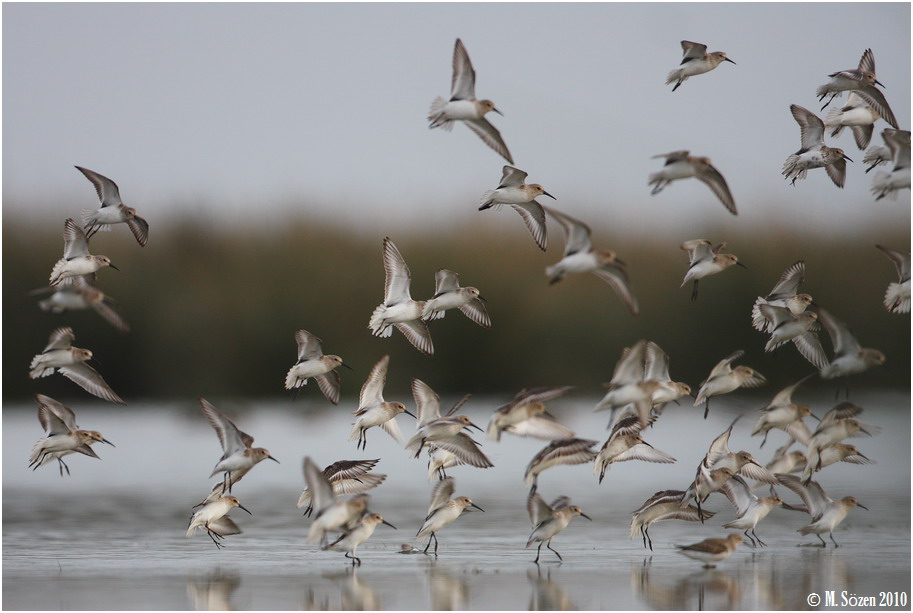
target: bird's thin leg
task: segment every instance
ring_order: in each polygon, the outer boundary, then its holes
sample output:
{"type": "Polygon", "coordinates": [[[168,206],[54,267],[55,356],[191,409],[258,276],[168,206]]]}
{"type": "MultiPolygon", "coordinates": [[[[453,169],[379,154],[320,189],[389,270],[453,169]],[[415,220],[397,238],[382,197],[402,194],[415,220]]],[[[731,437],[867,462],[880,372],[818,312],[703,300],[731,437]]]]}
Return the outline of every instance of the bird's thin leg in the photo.
{"type": "Polygon", "coordinates": [[[647,539],[645,529],[643,525],[641,525],[640,529],[642,536],[643,547],[646,549],[647,547],[647,539]]]}
{"type": "Polygon", "coordinates": [[[550,547],[550,540],[552,539],[549,539],[546,544],[547,548],[551,550],[555,553],[559,560],[563,562],[563,558],[561,556],[557,551],[550,547]]]}
{"type": "Polygon", "coordinates": [[[826,541],[819,535],[821,534],[817,534],[816,533],[817,539],[818,537],[822,544],[822,546],[826,548],[826,541]]]}
{"type": "Polygon", "coordinates": [[[749,534],[748,530],[747,528],[744,532],[745,535],[749,540],[753,548],[757,546],[754,540],[749,534]]]}
{"type": "Polygon", "coordinates": [[[432,533],[432,535],[435,541],[435,545],[434,552],[435,556],[437,556],[437,553],[439,542],[436,536],[436,534],[432,533]]]}
{"type": "Polygon", "coordinates": [[[414,458],[418,458],[424,446],[426,438],[422,438],[421,443],[419,447],[414,456],[414,458]]]}
{"type": "Polygon", "coordinates": [[[646,534],[649,546],[651,552],[653,551],[652,542],[652,540],[649,535],[649,525],[646,529],[645,534],[646,534]]]}
{"type": "Polygon", "coordinates": [[[432,532],[427,544],[426,545],[425,550],[424,548],[423,553],[427,554],[429,548],[431,544],[432,539],[434,535],[434,533],[432,532]]]}
{"type": "Polygon", "coordinates": [[[534,563],[538,564],[539,559],[541,551],[542,543],[541,541],[540,544],[537,550],[537,555],[535,561],[534,559],[534,563]]]}
{"type": "Polygon", "coordinates": [[[829,537],[834,544],[835,548],[838,547],[839,547],[839,545],[835,540],[831,531],[829,534],[829,537]]]}
{"type": "Polygon", "coordinates": [[[710,398],[707,398],[705,402],[707,402],[705,404],[704,419],[707,419],[709,412],[709,402],[710,398]]]}
{"type": "Polygon", "coordinates": [[[693,302],[697,300],[698,294],[698,281],[696,278],[693,283],[693,290],[691,296],[691,301],[693,302]]]}
{"type": "Polygon", "coordinates": [[[703,525],[704,522],[703,514],[702,512],[700,499],[696,496],[695,499],[697,505],[698,513],[700,520],[703,525]]]}
{"type": "Polygon", "coordinates": [[[759,544],[766,547],[767,545],[760,539],[756,533],[754,528],[753,527],[751,531],[755,538],[759,544]]]}
{"type": "Polygon", "coordinates": [[[210,537],[212,541],[217,547],[217,549],[220,549],[225,546],[223,545],[217,541],[213,532],[208,526],[205,526],[207,533],[210,537]]]}

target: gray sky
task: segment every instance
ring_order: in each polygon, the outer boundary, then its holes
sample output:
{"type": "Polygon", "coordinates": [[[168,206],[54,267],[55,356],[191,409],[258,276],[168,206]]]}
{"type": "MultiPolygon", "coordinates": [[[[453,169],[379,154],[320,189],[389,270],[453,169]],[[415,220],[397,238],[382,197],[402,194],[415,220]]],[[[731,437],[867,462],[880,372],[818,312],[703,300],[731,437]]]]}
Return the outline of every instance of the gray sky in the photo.
{"type": "MultiPolygon", "coordinates": [[[[519,166],[559,199],[555,205],[595,226],[624,223],[626,232],[650,231],[649,216],[660,214],[665,229],[712,222],[743,229],[770,219],[842,233],[870,224],[876,229],[910,224],[910,191],[896,201],[874,201],[862,157],[848,131],[836,141],[851,158],[845,190],[837,189],[820,169],[791,188],[779,173],[785,158],[799,148],[799,131],[787,108],[792,102],[818,112],[815,90],[831,72],[855,67],[865,47],[874,49],[879,79],[902,128],[910,128],[910,4],[486,4],[8,4],[3,4],[3,214],[39,212],[65,217],[95,203],[92,187],[72,166],[79,164],[115,179],[125,199],[153,224],[175,213],[203,210],[237,222],[293,214],[370,224],[391,213],[398,223],[486,222],[519,226],[512,213],[476,210],[481,193],[497,185],[504,161],[462,125],[450,133],[428,129],[426,115],[432,98],[449,95],[453,41],[461,36],[476,70],[478,97],[493,99],[505,116],[491,115],[519,166]],[[678,149],[709,157],[728,180],[741,214],[733,219],[704,185],[694,180],[675,183],[651,198],[646,177],[662,165],[649,156],[678,149]],[[725,50],[735,62],[686,81],[674,94],[663,80],[680,63],[682,38],[708,44],[709,50],[725,50]]],[[[887,123],[878,121],[873,145],[887,123]]]]}

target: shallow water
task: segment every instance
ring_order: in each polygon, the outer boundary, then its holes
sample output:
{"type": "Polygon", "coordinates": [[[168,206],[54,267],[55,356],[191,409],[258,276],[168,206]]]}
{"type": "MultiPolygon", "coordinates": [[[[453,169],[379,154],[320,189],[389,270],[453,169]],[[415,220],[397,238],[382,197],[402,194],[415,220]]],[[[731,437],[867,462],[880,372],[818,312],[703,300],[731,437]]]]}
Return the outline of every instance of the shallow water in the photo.
{"type": "MultiPolygon", "coordinates": [[[[426,512],[430,491],[424,461],[413,460],[383,432],[369,432],[367,452],[356,452],[354,442],[346,442],[352,416],[343,408],[313,414],[318,400],[307,397],[295,403],[258,404],[236,414],[237,407],[218,405],[283,463],[258,465],[233,491],[254,514],[232,513],[245,533],[227,538],[221,552],[205,536],[183,537],[192,505],[204,497],[213,481],[205,478],[221,453],[216,436],[193,404],[118,407],[72,403],[81,427],[100,430],[118,447],[94,446],[102,460],[69,456],[72,475],[61,479],[53,463],[33,472],[26,467],[29,448],[41,434],[33,407],[3,408],[3,604],[5,609],[693,609],[808,609],[808,594],[833,591],[839,605],[843,593],[878,597],[879,592],[910,592],[910,401],[907,395],[854,391],[853,400],[867,409],[862,421],[883,427],[877,436],[852,441],[878,464],[863,467],[841,463],[827,468],[816,477],[832,498],[854,495],[871,510],[854,509],[835,534],[840,549],[800,546],[819,542],[796,532],[809,517],[777,508],[756,530],[769,546],[755,550],[744,546],[713,570],[675,553],[674,546],[726,534],[721,525],[735,516],[724,497],[714,495],[705,506],[719,513],[705,524],[666,521],[652,526],[653,553],[628,536],[630,513],[656,490],[686,487],[711,440],[740,412],[748,413],[734,428],[731,445],[766,461],[786,436],[774,431],[764,449],[748,434],[765,399],[720,401],[705,422],[689,407],[671,407],[645,438],[680,461],[669,466],[630,462],[614,465],[599,486],[590,466],[557,467],[542,474],[539,487],[545,499],[568,494],[594,521],[577,518],[551,544],[565,557],[562,564],[545,548],[539,567],[531,563],[536,551],[523,548],[530,531],[522,476],[526,464],[545,442],[509,437],[483,447],[496,466],[486,471],[463,466],[452,470],[459,495],[468,495],[486,511],[467,514],[441,532],[439,557],[398,554],[400,543],[411,542],[426,512]],[[390,476],[373,494],[371,507],[400,529],[381,526],[359,552],[364,565],[354,571],[339,552],[324,552],[304,542],[309,523],[294,506],[303,484],[300,465],[305,454],[322,466],[338,459],[382,458],[376,470],[390,476]]],[[[606,414],[591,414],[592,402],[554,402],[559,418],[583,436],[604,440],[606,414]]],[[[504,399],[473,399],[464,409],[483,427],[491,410],[504,399]]],[[[823,397],[811,407],[820,415],[833,404],[823,397]]],[[[400,416],[404,432],[411,431],[410,417],[400,416]]],[[[785,489],[779,494],[793,503],[797,498],[785,489]]]]}

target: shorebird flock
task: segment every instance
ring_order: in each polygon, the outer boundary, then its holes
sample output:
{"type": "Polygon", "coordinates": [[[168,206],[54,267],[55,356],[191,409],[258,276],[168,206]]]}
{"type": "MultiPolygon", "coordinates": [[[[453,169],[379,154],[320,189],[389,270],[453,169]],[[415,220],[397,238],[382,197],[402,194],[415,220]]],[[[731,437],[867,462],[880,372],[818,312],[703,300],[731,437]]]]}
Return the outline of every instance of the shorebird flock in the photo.
{"type": "MultiPolygon", "coordinates": [[[[643,339],[623,348],[603,397],[593,411],[608,411],[609,438],[604,442],[582,438],[556,418],[545,405],[571,390],[567,385],[521,389],[512,401],[494,410],[485,429],[460,412],[469,395],[444,412],[433,388],[415,377],[411,382],[415,413],[403,402],[383,398],[391,355],[380,356],[362,386],[348,442],[363,452],[379,427],[416,461],[426,454],[431,504],[414,537],[424,548],[403,544],[402,553],[439,554],[438,534],[469,510],[483,511],[446,473],[461,465],[484,470],[495,466],[470,433],[484,431],[487,444],[497,445],[503,436],[531,437],[548,442],[530,461],[523,478],[531,527],[525,547],[537,545],[536,564],[544,545],[562,560],[550,542],[578,516],[593,520],[563,492],[548,503],[538,490],[538,475],[553,467],[592,464],[594,487],[603,482],[614,463],[629,461],[673,463],[677,460],[646,441],[667,407],[687,397],[706,420],[713,398],[766,384],[768,378],[743,362],[748,352],[730,348],[698,386],[674,381],[669,356],[657,343],[643,339]],[[402,430],[403,414],[415,420],[415,433],[407,439],[402,430]]],[[[777,507],[808,513],[812,522],[798,530],[802,534],[828,535],[835,547],[833,532],[854,507],[866,508],[851,496],[832,501],[815,477],[834,463],[873,464],[846,438],[878,434],[878,427],[858,419],[864,408],[844,399],[818,418],[809,406],[792,401],[802,384],[813,377],[840,381],[836,401],[849,378],[885,363],[885,354],[862,346],[846,324],[800,289],[807,275],[804,261],[798,260],[786,269],[766,296],[758,296],[746,319],[758,332],[758,350],[786,351],[791,344],[814,370],[777,393],[759,412],[750,436],[763,436],[759,450],[774,430],[786,436],[766,466],[749,451],[732,452],[729,440],[741,415],[710,443],[691,483],[657,492],[632,513],[630,535],[652,551],[651,525],[664,519],[706,523],[718,512],[706,508],[709,501],[726,498],[736,510],[736,519],[722,526],[739,532],[677,547],[680,553],[710,565],[728,558],[746,539],[752,547],[765,546],[755,529],[777,507]],[[786,503],[781,487],[796,495],[803,504],[786,503]],[[833,351],[826,351],[819,338],[823,326],[833,351]],[[759,488],[769,488],[769,496],[758,497],[759,488]]],[[[544,270],[551,285],[570,274],[591,273],[609,285],[634,317],[640,310],[624,261],[613,251],[593,248],[589,226],[555,206],[544,207],[536,198],[557,199],[538,183],[526,183],[527,173],[517,168],[499,130],[484,117],[491,111],[501,113],[492,101],[475,97],[475,71],[460,39],[454,45],[450,99],[435,98],[428,115],[429,126],[449,131],[459,121],[507,161],[497,187],[483,194],[479,211],[507,205],[519,214],[538,248],[547,249],[547,216],[559,224],[566,242],[562,259],[544,270]]],[[[878,200],[910,188],[910,132],[900,129],[877,80],[872,49],[866,49],[857,68],[832,73],[816,94],[826,106],[847,91],[847,106],[832,110],[825,120],[795,103],[788,109],[800,128],[800,149],[787,158],[781,174],[794,185],[812,169],[823,168],[837,187],[844,186],[849,158],[843,150],[824,145],[825,131],[834,139],[848,126],[860,150],[868,146],[879,118],[891,125],[881,133],[885,144],[865,152],[866,173],[885,163],[892,169],[876,173],[871,190],[878,200]]],[[[57,313],[92,308],[122,333],[130,329],[113,300],[96,287],[96,276],[116,267],[107,256],[90,254],[90,239],[115,225],[126,224],[141,248],[149,241],[149,224],[121,200],[118,186],[102,174],[76,166],[95,187],[101,207],[84,211],[81,225],[72,218],[64,220],[64,253],[52,271],[39,308],[57,313]]],[[[387,476],[373,471],[380,459],[335,461],[323,468],[309,456],[302,459],[305,485],[297,504],[311,520],[306,541],[323,549],[341,550],[352,565],[362,564],[356,550],[382,525],[393,526],[372,509],[370,490],[381,487],[387,476]]],[[[458,272],[438,269],[433,295],[424,301],[411,298],[411,269],[390,236],[381,240],[385,282],[382,302],[366,318],[371,335],[388,339],[396,328],[415,349],[431,357],[434,352],[430,324],[456,308],[474,324],[496,331],[479,288],[462,285],[458,272]]],[[[219,549],[226,537],[242,531],[228,513],[237,508],[251,513],[233,493],[239,481],[264,459],[278,461],[209,401],[199,398],[201,412],[216,433],[223,452],[208,475],[219,479],[195,507],[185,535],[203,531],[219,549]]],[[[39,421],[46,434],[34,446],[28,464],[34,470],[56,459],[60,475],[71,472],[63,457],[76,453],[96,458],[93,443],[111,444],[100,432],[78,428],[74,411],[44,394],[35,394],[39,421]]],[[[89,393],[110,402],[126,404],[92,365],[93,351],[73,346],[76,336],[71,327],[52,330],[46,347],[31,360],[29,375],[33,380],[59,372],[89,393]]],[[[323,353],[324,340],[301,328],[294,333],[298,358],[286,374],[284,387],[298,396],[312,379],[330,404],[340,403],[343,357],[323,353]]],[[[738,215],[735,199],[725,179],[709,159],[681,150],[654,156],[665,160],[663,168],[647,178],[654,195],[676,180],[694,177],[704,182],[732,215],[738,215]]],[[[743,264],[719,242],[695,238],[680,244],[689,257],[682,285],[693,283],[691,300],[697,300],[699,280],[743,264]]],[[[684,58],[665,80],[675,92],[687,80],[733,62],[724,52],[708,52],[705,44],[681,41],[684,58]]],[[[885,292],[884,309],[901,315],[910,312],[910,254],[877,244],[896,267],[899,278],[885,292]]]]}

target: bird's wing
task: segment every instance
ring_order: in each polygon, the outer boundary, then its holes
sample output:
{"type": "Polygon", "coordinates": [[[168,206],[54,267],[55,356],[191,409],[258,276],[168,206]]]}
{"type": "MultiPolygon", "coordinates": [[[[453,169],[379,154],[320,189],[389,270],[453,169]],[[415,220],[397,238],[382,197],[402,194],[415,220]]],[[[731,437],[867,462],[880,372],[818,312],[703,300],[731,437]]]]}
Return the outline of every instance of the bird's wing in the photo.
{"type": "Polygon", "coordinates": [[[303,462],[303,471],[306,484],[312,496],[313,502],[313,506],[318,515],[321,510],[335,503],[336,498],[331,485],[326,477],[309,456],[306,456],[303,462]]]}
{"type": "Polygon", "coordinates": [[[452,496],[455,488],[453,477],[449,477],[437,482],[432,490],[431,502],[429,508],[429,515],[439,508],[446,504],[452,496]]]}
{"type": "Polygon", "coordinates": [[[434,296],[436,297],[446,292],[455,291],[459,289],[459,274],[453,271],[446,269],[438,269],[435,274],[435,285],[434,296]]]}
{"type": "Polygon", "coordinates": [[[527,509],[532,525],[536,526],[553,515],[553,508],[544,501],[538,493],[534,492],[528,496],[527,503],[527,509]]]}
{"type": "Polygon", "coordinates": [[[858,353],[861,348],[858,342],[843,322],[837,319],[823,308],[818,308],[818,321],[822,324],[829,334],[833,347],[835,355],[839,356],[858,353]]]}
{"type": "Polygon", "coordinates": [[[101,375],[90,366],[83,362],[60,367],[59,372],[63,375],[76,383],[85,390],[94,395],[105,400],[119,404],[126,404],[113,390],[104,380],[101,375]]]}
{"type": "Polygon", "coordinates": [[[439,395],[434,392],[432,388],[419,379],[414,378],[411,384],[412,392],[418,412],[417,416],[416,429],[420,428],[432,421],[441,418],[439,395]]]}
{"type": "Polygon", "coordinates": [[[688,61],[704,57],[707,52],[707,45],[683,40],[681,44],[683,51],[683,56],[682,65],[688,61]]]}
{"type": "Polygon", "coordinates": [[[144,246],[148,243],[149,226],[148,222],[143,218],[135,215],[126,220],[126,223],[140,246],[144,246]]]}
{"type": "Polygon", "coordinates": [[[790,110],[792,115],[800,127],[800,134],[801,150],[803,151],[818,147],[824,144],[824,133],[825,129],[822,120],[810,111],[798,105],[792,104],[790,110]]]}
{"type": "Polygon", "coordinates": [[[724,483],[720,490],[727,498],[735,508],[737,517],[742,517],[749,508],[758,500],[757,496],[752,493],[750,488],[744,480],[739,475],[734,475],[731,479],[724,483]]]}
{"type": "Polygon", "coordinates": [[[331,403],[338,404],[340,397],[340,375],[335,369],[326,373],[313,376],[316,381],[320,390],[331,403]]]}
{"type": "Polygon", "coordinates": [[[592,249],[591,236],[591,229],[585,224],[579,220],[552,208],[542,205],[543,209],[557,221],[562,228],[565,236],[565,242],[564,255],[566,256],[580,252],[588,252],[592,249]]]}
{"type": "Polygon", "coordinates": [[[119,194],[119,190],[116,184],[111,180],[106,177],[95,172],[78,166],[74,166],[94,185],[102,207],[113,206],[118,206],[123,204],[119,194]]]}
{"type": "Polygon", "coordinates": [[[383,242],[384,251],[383,258],[385,273],[385,288],[384,299],[387,306],[411,300],[410,289],[411,273],[397,247],[390,238],[386,237],[383,242]]]}
{"type": "Polygon", "coordinates": [[[512,208],[520,215],[539,248],[544,251],[547,244],[547,235],[545,215],[542,206],[534,200],[526,203],[514,204],[508,205],[512,208]]]}
{"type": "Polygon", "coordinates": [[[68,260],[89,255],[88,244],[88,240],[84,231],[72,218],[68,218],[65,222],[63,234],[64,244],[64,258],[68,260]]]}
{"type": "Polygon", "coordinates": [[[323,357],[321,345],[322,341],[318,337],[303,329],[298,329],[295,334],[295,339],[298,346],[298,361],[300,362],[309,359],[323,357]]]}
{"type": "Polygon", "coordinates": [[[471,63],[467,52],[460,39],[457,39],[455,44],[452,63],[453,72],[451,90],[451,100],[470,100],[475,98],[474,85],[475,87],[475,73],[471,63]]]}
{"type": "Polygon", "coordinates": [[[490,147],[510,163],[513,163],[512,157],[498,130],[485,118],[483,117],[477,119],[465,120],[465,124],[474,132],[490,147]]]}
{"type": "Polygon", "coordinates": [[[365,408],[383,402],[383,390],[385,383],[387,370],[389,362],[389,355],[384,355],[373,367],[361,389],[359,397],[359,408],[365,408]]]}
{"type": "Polygon", "coordinates": [[[523,186],[529,173],[527,173],[517,168],[507,165],[505,165],[502,170],[502,177],[498,187],[523,186]]]}
{"type": "Polygon", "coordinates": [[[609,284],[623,301],[633,315],[637,315],[639,311],[638,303],[636,298],[633,293],[627,273],[623,268],[610,262],[604,264],[600,267],[592,271],[595,276],[609,284]]]}
{"type": "Polygon", "coordinates": [[[731,365],[732,362],[740,358],[745,354],[745,350],[737,350],[719,362],[717,364],[710,373],[708,380],[712,379],[718,376],[729,374],[732,370],[731,365]]]}
{"type": "Polygon", "coordinates": [[[696,177],[708,186],[719,199],[729,212],[736,216],[737,212],[736,205],[727,183],[721,173],[714,167],[708,163],[702,166],[701,170],[697,173],[696,177]]]}
{"type": "Polygon", "coordinates": [[[199,399],[202,412],[216,432],[226,457],[235,453],[242,451],[251,446],[253,442],[253,438],[239,430],[232,421],[219,411],[209,402],[203,398],[199,399]]]}
{"type": "Polygon", "coordinates": [[[491,328],[491,321],[484,304],[479,298],[474,298],[459,308],[460,311],[473,322],[479,325],[487,328],[491,328]]]}
{"type": "Polygon", "coordinates": [[[782,274],[777,283],[768,295],[766,300],[773,300],[796,295],[798,288],[805,280],[805,271],[806,269],[804,260],[799,260],[787,268],[782,274]]]}
{"type": "MultiPolygon", "coordinates": [[[[36,394],[34,398],[40,407],[43,406],[47,408],[50,413],[66,430],[79,430],[78,425],[76,423],[75,413],[70,409],[58,401],[48,396],[41,394],[36,394]]],[[[43,420],[41,425],[50,433],[43,420]]],[[[41,422],[41,417],[39,413],[39,419],[41,422]]]]}

